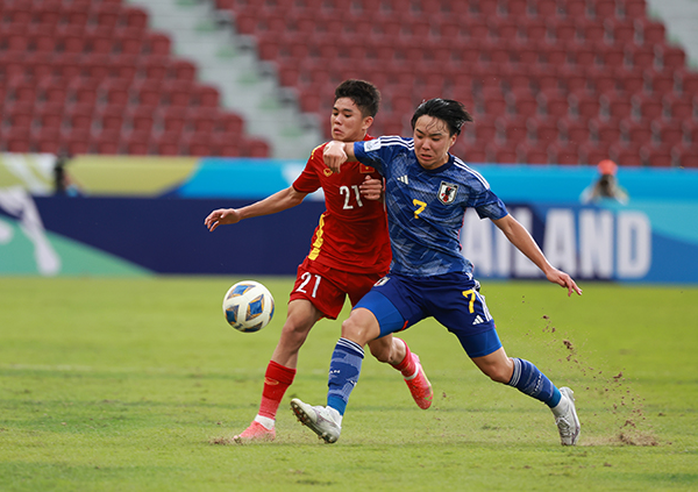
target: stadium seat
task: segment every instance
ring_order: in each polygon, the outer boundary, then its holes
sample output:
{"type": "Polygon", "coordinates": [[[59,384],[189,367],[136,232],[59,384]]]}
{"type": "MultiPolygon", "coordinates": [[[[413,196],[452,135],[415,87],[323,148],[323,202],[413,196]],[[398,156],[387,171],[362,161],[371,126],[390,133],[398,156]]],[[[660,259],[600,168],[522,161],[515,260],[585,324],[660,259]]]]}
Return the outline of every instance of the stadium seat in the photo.
{"type": "Polygon", "coordinates": [[[643,43],[646,46],[650,46],[663,44],[666,39],[666,28],[662,22],[645,19],[638,19],[637,21],[639,30],[640,30],[643,43]]]}
{"type": "Polygon", "coordinates": [[[130,93],[134,99],[134,103],[144,106],[157,107],[160,103],[163,96],[163,86],[164,84],[162,79],[141,79],[135,81],[130,87],[130,93]]]}
{"type": "Polygon", "coordinates": [[[671,152],[671,148],[663,147],[646,146],[642,147],[640,152],[643,160],[649,167],[659,167],[661,168],[672,167],[673,163],[671,152]]]}
{"type": "Polygon", "coordinates": [[[606,120],[592,119],[589,123],[593,138],[597,145],[608,148],[609,146],[620,142],[621,138],[621,132],[619,120],[613,119],[606,120]]]}
{"type": "Polygon", "coordinates": [[[239,114],[228,111],[220,113],[217,123],[216,131],[219,131],[231,135],[242,135],[244,132],[244,120],[239,114]]]}
{"type": "Polygon", "coordinates": [[[133,132],[150,134],[153,130],[155,118],[154,113],[154,107],[150,106],[139,105],[137,106],[128,107],[125,114],[127,125],[133,132]]]}
{"type": "Polygon", "coordinates": [[[687,94],[698,94],[698,72],[690,71],[684,69],[677,72],[677,76],[682,93],[687,94]]]}
{"type": "Polygon", "coordinates": [[[559,125],[560,125],[561,134],[566,142],[570,142],[576,145],[580,145],[589,143],[591,135],[591,132],[587,120],[575,120],[567,118],[560,121],[559,125]]]}
{"type": "Polygon", "coordinates": [[[527,164],[549,164],[549,155],[546,149],[547,145],[541,147],[537,146],[530,146],[522,143],[517,149],[517,153],[521,162],[527,164]]]}
{"type": "Polygon", "coordinates": [[[118,78],[120,79],[106,79],[100,86],[100,91],[105,103],[109,104],[126,106],[128,103],[130,98],[129,93],[129,89],[131,84],[131,80],[118,78]]]}
{"type": "Polygon", "coordinates": [[[643,165],[643,161],[640,150],[640,145],[633,145],[629,146],[625,145],[621,146],[617,145],[610,148],[610,157],[620,166],[633,166],[638,167],[643,165]]]}
{"type": "Polygon", "coordinates": [[[118,104],[116,105],[98,105],[95,109],[95,121],[102,130],[117,131],[119,132],[123,129],[125,106],[118,104]]]}
{"type": "Polygon", "coordinates": [[[61,136],[64,143],[64,147],[68,155],[72,156],[80,154],[87,154],[90,150],[90,134],[89,130],[77,128],[67,131],[61,136]]]}
{"type": "Polygon", "coordinates": [[[660,97],[665,93],[674,91],[675,85],[676,85],[673,71],[668,71],[645,70],[646,87],[651,91],[654,92],[656,96],[660,97]]]}
{"type": "Polygon", "coordinates": [[[4,140],[4,150],[8,152],[27,153],[31,151],[30,130],[28,126],[26,127],[12,127],[3,131],[2,140],[4,140]]]}
{"type": "Polygon", "coordinates": [[[633,20],[626,18],[622,20],[615,18],[606,18],[603,23],[607,36],[611,38],[615,46],[622,47],[630,43],[634,43],[636,39],[635,28],[633,20]]]}
{"type": "Polygon", "coordinates": [[[30,139],[30,146],[33,152],[58,154],[61,150],[62,143],[61,142],[59,127],[48,127],[39,129],[32,133],[30,139]]]}
{"type": "Polygon", "coordinates": [[[669,93],[664,96],[663,101],[668,116],[677,120],[684,121],[693,119],[695,114],[694,107],[693,96],[684,94],[678,95],[675,93],[669,93]]]}
{"type": "Polygon", "coordinates": [[[181,134],[186,129],[187,123],[187,108],[179,106],[172,106],[170,107],[164,107],[160,109],[160,115],[159,115],[162,127],[164,132],[175,134],[181,134]]]}
{"type": "Polygon", "coordinates": [[[168,132],[166,131],[154,136],[152,140],[152,146],[153,150],[157,155],[172,156],[180,155],[181,132],[168,132]]]}
{"type": "Polygon", "coordinates": [[[133,131],[131,133],[125,134],[121,133],[121,149],[130,155],[148,155],[150,151],[150,131],[143,132],[133,131]]]}
{"type": "Polygon", "coordinates": [[[50,128],[59,129],[62,123],[64,114],[64,107],[62,103],[45,102],[35,107],[35,113],[36,123],[42,128],[50,128]]]}
{"type": "Polygon", "coordinates": [[[104,129],[99,132],[92,134],[90,140],[90,150],[99,154],[115,155],[119,153],[121,148],[120,141],[121,130],[104,129]]]}
{"type": "Polygon", "coordinates": [[[624,94],[620,94],[612,95],[607,93],[607,94],[602,95],[600,100],[602,105],[603,110],[602,112],[608,117],[620,120],[626,119],[632,117],[633,108],[632,103],[624,94]]]}
{"type": "Polygon", "coordinates": [[[34,118],[34,102],[16,102],[4,105],[2,113],[4,117],[6,125],[15,128],[30,128],[34,118]]]}
{"type": "Polygon", "coordinates": [[[662,101],[659,97],[652,95],[634,95],[632,101],[637,115],[641,118],[649,120],[657,119],[663,117],[663,105],[662,101]]]}
{"type": "Polygon", "coordinates": [[[575,165],[579,164],[579,145],[573,142],[569,142],[567,143],[561,143],[551,144],[549,147],[549,152],[551,155],[551,160],[556,163],[562,165],[575,165]]]}
{"type": "Polygon", "coordinates": [[[527,140],[529,135],[528,124],[528,117],[524,115],[510,115],[497,118],[496,123],[498,130],[498,132],[503,141],[508,143],[508,149],[512,152],[516,145],[527,140]]]}
{"type": "Polygon", "coordinates": [[[682,168],[698,169],[698,147],[694,147],[690,149],[684,149],[678,153],[676,158],[678,166],[682,168]]]}
{"type": "Polygon", "coordinates": [[[625,18],[630,19],[644,19],[646,16],[646,0],[623,0],[622,5],[622,9],[624,13],[625,18]]]}
{"type": "Polygon", "coordinates": [[[573,113],[578,118],[582,120],[586,120],[599,117],[600,115],[601,104],[598,96],[591,92],[587,91],[577,91],[577,92],[570,94],[570,102],[573,109],[573,113]]]}
{"type": "Polygon", "coordinates": [[[534,137],[538,144],[544,146],[546,149],[548,144],[557,142],[559,138],[560,132],[558,125],[557,120],[534,118],[529,119],[530,132],[534,137]]]}
{"type": "Polygon", "coordinates": [[[516,149],[516,145],[512,143],[508,143],[503,145],[491,144],[489,145],[488,155],[491,156],[491,161],[501,164],[514,164],[518,163],[518,155],[516,149]]]}
{"type": "Polygon", "coordinates": [[[652,141],[652,133],[651,122],[648,120],[641,120],[627,119],[620,122],[620,127],[625,139],[629,144],[640,145],[644,145],[652,141]]]}
{"type": "Polygon", "coordinates": [[[658,144],[671,147],[681,145],[684,139],[684,131],[681,122],[673,121],[668,121],[654,120],[652,123],[652,128],[655,139],[658,143],[658,144]]]}

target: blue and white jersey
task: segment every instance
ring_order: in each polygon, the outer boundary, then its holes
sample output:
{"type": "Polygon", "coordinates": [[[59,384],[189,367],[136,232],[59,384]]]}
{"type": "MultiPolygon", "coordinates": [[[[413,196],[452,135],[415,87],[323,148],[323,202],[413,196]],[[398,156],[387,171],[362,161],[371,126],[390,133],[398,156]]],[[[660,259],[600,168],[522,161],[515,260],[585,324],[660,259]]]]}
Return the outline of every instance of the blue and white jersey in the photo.
{"type": "Polygon", "coordinates": [[[354,150],[357,160],[374,168],[386,178],[386,198],[392,254],[391,272],[414,277],[434,276],[452,272],[463,272],[472,273],[472,263],[463,256],[459,239],[465,212],[468,207],[473,207],[481,218],[500,219],[508,214],[504,204],[491,190],[486,180],[457,157],[450,155],[447,163],[434,170],[426,170],[419,164],[414,149],[413,139],[394,136],[384,136],[374,140],[354,143],[354,150]]]}

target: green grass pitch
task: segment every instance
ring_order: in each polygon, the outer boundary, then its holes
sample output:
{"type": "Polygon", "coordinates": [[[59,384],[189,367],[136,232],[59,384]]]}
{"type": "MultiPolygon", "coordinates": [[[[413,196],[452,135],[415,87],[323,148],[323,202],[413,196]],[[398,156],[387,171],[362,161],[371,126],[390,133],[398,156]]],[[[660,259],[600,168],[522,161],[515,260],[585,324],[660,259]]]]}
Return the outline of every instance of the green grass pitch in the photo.
{"type": "Polygon", "coordinates": [[[292,278],[258,278],[274,293],[278,306],[272,323],[259,333],[241,334],[226,326],[221,309],[222,296],[237,277],[165,277],[130,279],[0,277],[0,491],[116,491],[137,490],[220,491],[367,490],[698,490],[698,287],[656,287],[587,283],[583,297],[567,298],[564,290],[544,282],[484,282],[483,290],[508,354],[533,361],[557,384],[574,388],[583,431],[577,448],[561,447],[550,410],[514,389],[488,381],[465,356],[455,338],[430,319],[401,334],[419,356],[435,388],[435,402],[427,412],[417,409],[398,373],[366,356],[361,379],[351,398],[339,442],[327,446],[296,421],[287,403],[295,395],[313,404],[324,404],[329,358],[339,334],[340,321],[320,321],[301,352],[298,374],[278,413],[276,442],[243,446],[228,444],[231,436],[243,430],[256,413],[266,365],[280,334],[292,278]]]}

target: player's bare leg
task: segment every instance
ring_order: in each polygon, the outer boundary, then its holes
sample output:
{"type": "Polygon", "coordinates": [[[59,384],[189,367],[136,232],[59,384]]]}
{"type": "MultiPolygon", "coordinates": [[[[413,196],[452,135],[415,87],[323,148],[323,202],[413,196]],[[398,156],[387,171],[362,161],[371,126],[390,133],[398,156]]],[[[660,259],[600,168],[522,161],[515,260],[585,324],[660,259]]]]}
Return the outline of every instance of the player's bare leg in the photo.
{"type": "Polygon", "coordinates": [[[275,418],[281,401],[287,389],[292,383],[295,376],[299,350],[305,341],[312,327],[322,315],[313,304],[306,300],[301,299],[290,301],[288,309],[288,314],[279,340],[266,371],[263,392],[259,412],[248,428],[239,435],[234,436],[234,441],[240,444],[255,442],[272,441],[275,437],[275,418]]]}
{"type": "Polygon", "coordinates": [[[433,389],[420,362],[419,356],[411,351],[409,347],[405,341],[387,334],[386,336],[372,341],[368,343],[372,355],[379,361],[389,363],[395,368],[401,372],[405,381],[416,404],[422,409],[429,409],[433,400],[433,389]]]}

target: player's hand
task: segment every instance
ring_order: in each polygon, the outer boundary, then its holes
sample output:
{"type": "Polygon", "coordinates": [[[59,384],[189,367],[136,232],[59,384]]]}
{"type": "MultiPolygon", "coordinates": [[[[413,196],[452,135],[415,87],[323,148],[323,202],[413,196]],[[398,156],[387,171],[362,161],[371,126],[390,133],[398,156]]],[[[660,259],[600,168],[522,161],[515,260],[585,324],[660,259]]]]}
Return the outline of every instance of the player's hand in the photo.
{"type": "Polygon", "coordinates": [[[564,288],[568,289],[568,297],[572,295],[572,293],[577,293],[578,295],[582,295],[582,289],[578,287],[575,281],[566,273],[556,269],[554,269],[545,275],[550,282],[556,283],[564,288]]]}
{"type": "Polygon", "coordinates": [[[323,154],[325,165],[335,173],[339,173],[342,164],[347,161],[348,157],[344,149],[344,143],[339,141],[332,141],[327,144],[324,149],[323,154]]]}
{"type": "Polygon", "coordinates": [[[383,187],[383,180],[374,178],[369,175],[367,175],[365,180],[359,186],[359,188],[361,195],[370,200],[377,200],[381,199],[382,195],[383,187]]]}
{"type": "Polygon", "coordinates": [[[234,224],[240,221],[240,217],[239,212],[235,209],[218,209],[213,211],[205,218],[204,223],[210,232],[212,232],[220,225],[234,224]]]}

